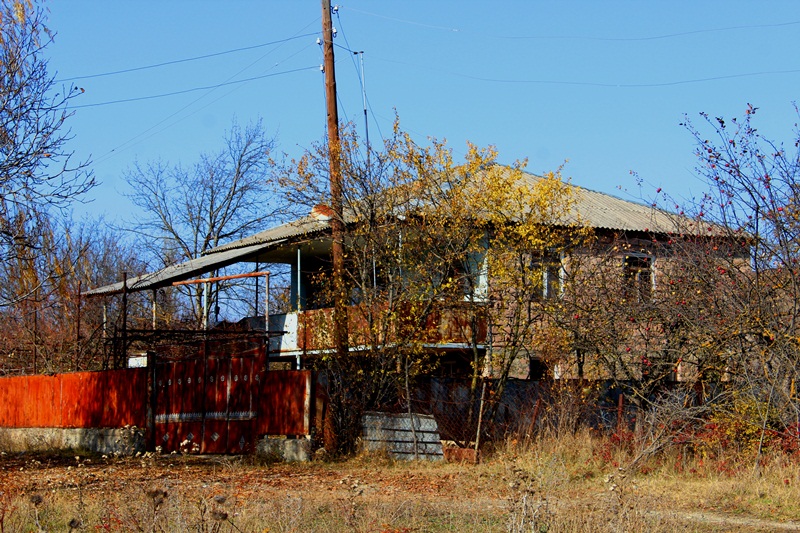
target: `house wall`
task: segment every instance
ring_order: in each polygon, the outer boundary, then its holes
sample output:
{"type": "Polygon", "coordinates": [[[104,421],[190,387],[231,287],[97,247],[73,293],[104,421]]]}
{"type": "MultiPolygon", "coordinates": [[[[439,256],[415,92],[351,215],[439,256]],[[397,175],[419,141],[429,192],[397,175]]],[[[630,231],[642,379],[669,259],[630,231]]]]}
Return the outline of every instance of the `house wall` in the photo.
{"type": "MultiPolygon", "coordinates": [[[[685,277],[703,275],[697,264],[715,271],[717,266],[736,269],[742,273],[750,271],[746,248],[739,246],[724,247],[724,241],[697,238],[693,240],[675,242],[672,237],[663,235],[656,240],[608,233],[599,235],[593,247],[576,250],[565,259],[565,290],[559,300],[553,300],[552,305],[564,305],[575,310],[574,318],[563,313],[559,320],[545,313],[538,336],[537,351],[549,366],[550,377],[600,379],[644,379],[649,374],[679,380],[693,380],[697,377],[686,364],[680,365],[678,359],[683,357],[684,363],[691,354],[682,354],[678,345],[667,345],[668,339],[659,322],[681,317],[681,303],[685,301],[702,313],[702,297],[693,286],[686,285],[679,288],[671,284],[686,281],[685,277]],[[583,327],[592,335],[600,335],[607,324],[607,335],[626,340],[626,346],[613,346],[613,338],[608,341],[609,353],[587,353],[580,377],[576,354],[569,348],[570,344],[579,345],[581,341],[568,338],[571,330],[580,331],[583,327]],[[651,266],[649,294],[639,293],[631,278],[626,276],[626,257],[647,258],[651,266]],[[641,321],[651,315],[657,318],[651,327],[642,325],[641,321]],[[679,298],[680,291],[696,291],[679,298]],[[561,353],[557,352],[556,346],[561,346],[561,353]]],[[[713,285],[700,283],[706,290],[713,285]]]]}

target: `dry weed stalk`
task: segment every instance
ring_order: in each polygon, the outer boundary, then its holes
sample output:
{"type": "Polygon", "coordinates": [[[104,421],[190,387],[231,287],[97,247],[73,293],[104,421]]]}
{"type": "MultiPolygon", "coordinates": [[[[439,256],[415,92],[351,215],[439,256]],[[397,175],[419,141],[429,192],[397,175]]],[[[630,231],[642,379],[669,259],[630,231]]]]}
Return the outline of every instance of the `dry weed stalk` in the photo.
{"type": "Polygon", "coordinates": [[[507,479],[511,493],[508,498],[509,507],[507,523],[507,532],[512,533],[534,532],[539,531],[544,532],[549,530],[554,517],[546,497],[541,491],[537,492],[535,485],[539,484],[534,475],[522,468],[514,465],[507,479]]]}

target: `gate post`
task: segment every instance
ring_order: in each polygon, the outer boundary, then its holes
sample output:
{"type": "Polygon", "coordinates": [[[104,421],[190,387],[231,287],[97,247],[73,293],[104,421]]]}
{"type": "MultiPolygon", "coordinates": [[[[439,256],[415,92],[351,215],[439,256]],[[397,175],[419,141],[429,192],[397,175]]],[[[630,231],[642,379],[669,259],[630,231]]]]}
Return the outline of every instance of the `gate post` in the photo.
{"type": "Polygon", "coordinates": [[[304,425],[303,425],[305,434],[310,438],[311,434],[311,430],[312,410],[314,402],[312,401],[313,395],[313,390],[312,371],[308,370],[307,372],[305,385],[304,414],[304,425]]]}
{"type": "Polygon", "coordinates": [[[156,390],[156,357],[154,352],[148,350],[147,358],[146,411],[146,450],[154,452],[156,437],[155,432],[156,390]]]}

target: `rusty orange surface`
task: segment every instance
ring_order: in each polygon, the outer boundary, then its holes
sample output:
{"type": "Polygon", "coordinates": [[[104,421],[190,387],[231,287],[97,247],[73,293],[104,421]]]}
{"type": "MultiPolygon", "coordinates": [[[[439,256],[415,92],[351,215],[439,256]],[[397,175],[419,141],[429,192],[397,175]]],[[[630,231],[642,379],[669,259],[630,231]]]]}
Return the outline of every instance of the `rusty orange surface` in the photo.
{"type": "Polygon", "coordinates": [[[126,425],[145,426],[147,369],[125,369],[102,372],[81,372],[60,374],[49,376],[40,375],[0,378],[0,427],[10,427],[98,428],[103,427],[122,427],[126,425]]]}
{"type": "MultiPolygon", "coordinates": [[[[385,332],[390,338],[378,339],[372,338],[365,308],[350,307],[348,312],[349,342],[350,346],[368,346],[374,342],[390,344],[411,339],[418,342],[432,344],[470,343],[472,339],[472,314],[468,313],[469,306],[465,304],[431,311],[423,320],[423,324],[413,324],[401,315],[392,327],[384,328],[385,312],[380,309],[373,310],[377,323],[373,330],[385,332]]],[[[333,348],[333,308],[307,310],[298,314],[297,333],[297,349],[305,351],[327,349],[333,348]]],[[[477,341],[481,343],[485,342],[487,331],[485,318],[478,316],[476,321],[477,331],[477,341]]]]}
{"type": "Polygon", "coordinates": [[[311,371],[270,371],[262,374],[261,394],[259,399],[257,425],[255,430],[257,435],[298,435],[306,433],[305,422],[307,398],[307,383],[311,376],[311,371]]]}

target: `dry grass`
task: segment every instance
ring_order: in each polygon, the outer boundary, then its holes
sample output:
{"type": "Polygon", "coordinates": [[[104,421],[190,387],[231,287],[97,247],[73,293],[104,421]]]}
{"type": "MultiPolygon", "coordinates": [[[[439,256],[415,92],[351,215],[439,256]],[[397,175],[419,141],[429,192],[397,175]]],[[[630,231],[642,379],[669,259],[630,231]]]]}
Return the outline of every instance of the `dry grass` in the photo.
{"type": "Polygon", "coordinates": [[[208,458],[163,456],[146,459],[67,458],[21,455],[0,457],[0,531],[146,531],[250,532],[349,531],[378,532],[442,531],[566,531],[769,531],[800,526],[787,521],[800,516],[800,467],[788,457],[776,456],[765,460],[756,474],[748,461],[688,459],[676,449],[642,460],[635,446],[595,435],[588,431],[545,436],[530,442],[509,441],[488,455],[483,464],[400,463],[383,456],[363,455],[344,462],[300,464],[259,464],[250,458],[208,458]]]}

